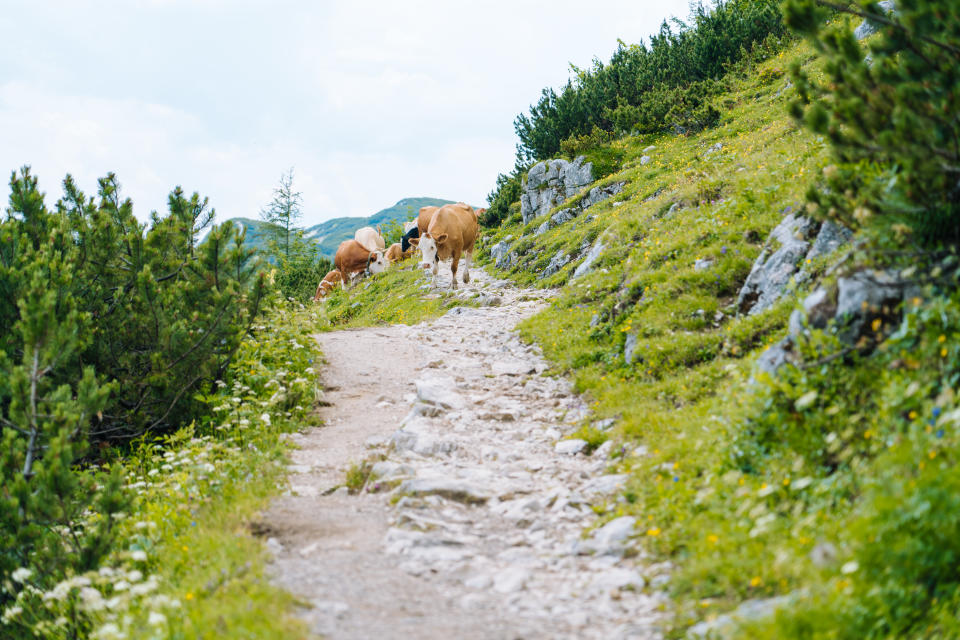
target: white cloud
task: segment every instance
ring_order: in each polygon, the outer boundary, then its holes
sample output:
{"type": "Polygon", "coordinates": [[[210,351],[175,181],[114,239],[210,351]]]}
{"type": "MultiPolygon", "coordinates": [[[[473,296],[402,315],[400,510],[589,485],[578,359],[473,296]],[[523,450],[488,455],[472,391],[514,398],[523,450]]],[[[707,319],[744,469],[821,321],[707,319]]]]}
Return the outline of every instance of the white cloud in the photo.
{"type": "Polygon", "coordinates": [[[165,206],[167,193],[177,184],[209,196],[220,218],[257,215],[284,170],[295,166],[296,187],[303,192],[307,225],[340,215],[366,215],[408,196],[437,196],[482,204],[498,172],[512,168],[514,148],[513,118],[538,99],[542,87],[566,82],[569,62],[585,67],[593,57],[608,59],[619,37],[633,43],[656,30],[664,16],[686,13],[686,0],[656,4],[626,0],[598,0],[585,11],[582,2],[515,2],[453,3],[430,0],[410,2],[328,2],[322,3],[143,0],[127,2],[29,4],[8,8],[0,38],[0,166],[4,172],[30,163],[53,201],[59,194],[58,182],[70,171],[90,194],[98,177],[115,170],[140,219],[165,206]],[[46,44],[37,52],[38,37],[46,44]]]}

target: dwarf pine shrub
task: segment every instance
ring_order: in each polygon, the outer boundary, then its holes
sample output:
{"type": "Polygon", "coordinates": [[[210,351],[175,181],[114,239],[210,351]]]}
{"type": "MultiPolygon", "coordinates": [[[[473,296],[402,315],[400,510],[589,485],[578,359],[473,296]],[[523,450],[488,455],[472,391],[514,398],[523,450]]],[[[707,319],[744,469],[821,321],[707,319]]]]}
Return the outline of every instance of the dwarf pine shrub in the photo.
{"type": "Polygon", "coordinates": [[[960,4],[935,0],[897,1],[895,12],[888,14],[872,1],[841,4],[819,0],[789,0],[785,5],[786,20],[793,27],[809,35],[825,61],[825,78],[816,79],[795,66],[792,73],[799,95],[792,112],[812,130],[829,138],[837,164],[825,169],[823,184],[807,195],[821,216],[836,218],[851,227],[874,230],[899,247],[906,242],[927,246],[960,241],[960,123],[956,116],[960,108],[960,4]],[[868,19],[879,32],[862,43],[857,41],[847,20],[826,21],[833,11],[868,19]]]}

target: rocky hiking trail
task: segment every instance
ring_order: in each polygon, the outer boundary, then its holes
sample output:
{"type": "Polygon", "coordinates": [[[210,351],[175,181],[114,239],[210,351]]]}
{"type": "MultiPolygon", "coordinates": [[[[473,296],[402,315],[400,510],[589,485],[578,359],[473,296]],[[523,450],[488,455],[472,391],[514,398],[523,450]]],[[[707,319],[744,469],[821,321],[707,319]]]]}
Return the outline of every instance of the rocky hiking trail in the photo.
{"type": "MultiPolygon", "coordinates": [[[[322,374],[328,405],[320,409],[325,425],[295,435],[289,490],[262,516],[273,558],[272,579],[303,602],[302,615],[315,633],[331,638],[605,638],[656,638],[663,595],[655,588],[664,580],[667,567],[652,566],[639,555],[623,552],[636,523],[632,517],[616,518],[584,539],[582,533],[598,519],[592,505],[606,505],[625,477],[606,474],[611,443],[586,456],[581,442],[560,439],[588,419],[588,409],[564,379],[543,375],[546,365],[537,348],[523,344],[512,329],[547,303],[550,291],[519,289],[475,269],[460,295],[481,294],[488,307],[456,307],[439,319],[414,326],[394,326],[332,332],[316,336],[327,361],[322,374]],[[374,474],[361,492],[351,495],[343,485],[347,468],[369,458],[374,474]]],[[[449,287],[449,269],[441,269],[440,288],[449,287]]]]}

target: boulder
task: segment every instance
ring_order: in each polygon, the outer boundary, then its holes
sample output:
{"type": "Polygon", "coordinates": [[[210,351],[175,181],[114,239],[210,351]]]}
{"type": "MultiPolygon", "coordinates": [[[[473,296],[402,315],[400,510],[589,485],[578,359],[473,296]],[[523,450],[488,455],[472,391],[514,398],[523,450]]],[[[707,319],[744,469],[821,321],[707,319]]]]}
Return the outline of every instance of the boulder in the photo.
{"type": "Polygon", "coordinates": [[[583,261],[578,265],[572,276],[573,280],[591,272],[594,263],[602,254],[606,248],[605,244],[598,239],[593,245],[587,253],[583,261]]]}
{"type": "Polygon", "coordinates": [[[547,160],[534,165],[528,172],[521,196],[521,213],[524,223],[547,213],[556,206],[563,203],[593,181],[592,163],[586,162],[584,156],[579,156],[572,162],[562,159],[547,160]]]}
{"type": "Polygon", "coordinates": [[[852,231],[829,221],[819,224],[803,216],[788,214],[771,233],[762,252],[755,262],[749,275],[738,296],[738,308],[742,313],[755,314],[769,308],[780,298],[793,278],[802,281],[809,277],[805,269],[806,261],[831,253],[851,240],[852,231]]]}
{"type": "Polygon", "coordinates": [[[572,220],[594,205],[611,197],[621,192],[625,186],[626,182],[618,182],[603,186],[594,187],[581,199],[573,205],[559,210],[542,223],[535,231],[533,235],[541,235],[550,229],[572,220]]]}
{"type": "MultiPolygon", "coordinates": [[[[869,20],[865,20],[854,30],[854,35],[859,41],[871,35],[877,31],[879,27],[878,23],[869,20]]],[[[878,4],[883,12],[888,14],[896,12],[894,0],[881,0],[878,4]]]]}
{"type": "Polygon", "coordinates": [[[904,297],[907,287],[897,274],[882,271],[862,270],[848,277],[840,277],[837,282],[837,297],[835,319],[845,327],[840,337],[851,343],[855,343],[872,320],[878,318],[890,319],[897,311],[898,306],[904,297]]]}
{"type": "Polygon", "coordinates": [[[851,240],[853,233],[847,228],[828,220],[823,223],[819,231],[811,249],[806,258],[811,259],[832,253],[837,249],[851,240]]]}
{"type": "Polygon", "coordinates": [[[764,249],[755,262],[749,275],[738,296],[738,309],[751,315],[767,309],[774,304],[783,292],[811,247],[810,239],[816,231],[815,223],[807,218],[788,214],[771,233],[764,249]]]}
{"type": "Polygon", "coordinates": [[[551,260],[539,277],[541,279],[548,277],[556,273],[568,263],[570,262],[571,258],[561,249],[551,260]]]}
{"type": "Polygon", "coordinates": [[[509,266],[511,261],[509,257],[510,255],[510,246],[508,242],[504,240],[494,245],[490,250],[491,257],[495,262],[497,268],[505,268],[509,266]]]}

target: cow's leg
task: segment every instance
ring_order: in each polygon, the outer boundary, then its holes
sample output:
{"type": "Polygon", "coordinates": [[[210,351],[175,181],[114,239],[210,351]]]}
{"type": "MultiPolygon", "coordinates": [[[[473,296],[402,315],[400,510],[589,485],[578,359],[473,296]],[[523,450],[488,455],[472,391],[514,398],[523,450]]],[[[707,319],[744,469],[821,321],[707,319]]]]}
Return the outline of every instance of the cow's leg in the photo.
{"type": "Polygon", "coordinates": [[[463,256],[463,283],[469,283],[470,279],[469,271],[469,267],[470,261],[472,257],[472,253],[465,253],[463,256]]]}
{"type": "Polygon", "coordinates": [[[460,257],[458,254],[454,253],[451,263],[451,267],[452,281],[451,288],[455,290],[457,287],[457,275],[458,265],[460,257]]]}

